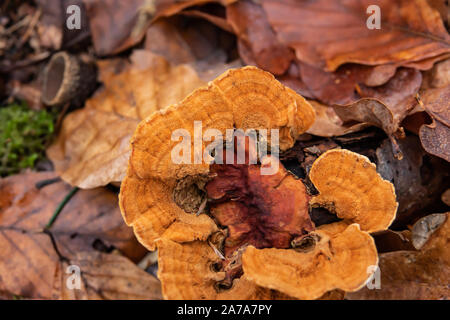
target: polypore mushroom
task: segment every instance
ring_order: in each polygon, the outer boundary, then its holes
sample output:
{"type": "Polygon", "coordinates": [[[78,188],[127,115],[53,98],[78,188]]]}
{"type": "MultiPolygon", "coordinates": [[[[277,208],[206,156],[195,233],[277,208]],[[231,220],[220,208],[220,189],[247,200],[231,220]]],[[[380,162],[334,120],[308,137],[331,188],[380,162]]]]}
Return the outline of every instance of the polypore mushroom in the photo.
{"type": "Polygon", "coordinates": [[[310,205],[324,207],[349,223],[358,223],[362,230],[369,232],[381,231],[387,229],[394,220],[398,206],[393,185],[388,181],[382,179],[376,171],[376,166],[366,157],[346,150],[332,149],[321,155],[313,164],[308,176],[320,194],[312,198],[310,205]]]}
{"type": "Polygon", "coordinates": [[[335,289],[341,289],[345,291],[356,291],[365,285],[373,271],[369,266],[377,266],[378,258],[373,238],[368,233],[360,231],[358,224],[352,224],[342,232],[334,234],[320,229],[314,232],[318,240],[314,245],[314,249],[306,252],[299,252],[294,249],[257,249],[253,247],[248,247],[242,257],[244,273],[248,279],[263,287],[274,289],[299,299],[314,299],[318,298],[328,291],[335,289]]]}
{"type": "MultiPolygon", "coordinates": [[[[317,159],[310,170],[310,178],[320,194],[310,197],[302,181],[287,172],[274,153],[263,157],[256,162],[251,161],[261,150],[253,137],[234,135],[224,143],[217,134],[225,135],[228,129],[279,129],[279,142],[275,146],[282,150],[291,148],[299,134],[307,130],[314,120],[314,110],[302,97],[279,83],[269,74],[252,66],[227,72],[205,87],[195,91],[180,103],[153,114],[139,125],[132,140],[132,152],[126,177],[122,184],[120,196],[120,205],[125,222],[132,227],[141,243],[151,250],[159,249],[159,276],[164,297],[170,299],[263,299],[286,298],[315,299],[332,290],[354,291],[366,284],[379,260],[374,242],[369,232],[386,229],[394,218],[397,206],[392,185],[377,174],[374,165],[366,158],[346,150],[330,150],[317,159]],[[324,207],[344,220],[316,228],[309,215],[309,205],[324,207]],[[212,154],[207,142],[212,140],[211,135],[199,136],[198,121],[203,131],[216,129],[212,145],[217,147],[212,154]],[[183,151],[182,161],[174,160],[173,150],[183,151]],[[244,156],[239,163],[239,146],[244,146],[244,156]],[[267,168],[277,168],[269,174],[261,174],[267,168]],[[184,137],[181,143],[173,137],[184,137]]],[[[274,143],[268,134],[265,141],[274,143]]]]}
{"type": "Polygon", "coordinates": [[[220,299],[226,300],[233,299],[260,300],[273,299],[278,297],[282,297],[282,295],[269,289],[258,286],[242,277],[234,285],[230,290],[221,290],[220,283],[225,279],[225,273],[217,270],[216,265],[221,263],[220,259],[206,242],[197,241],[181,244],[165,239],[158,240],[158,276],[161,281],[162,288],[165,298],[190,300],[193,299],[220,299]]]}
{"type": "Polygon", "coordinates": [[[155,113],[138,125],[131,143],[132,151],[126,177],[122,183],[120,198],[120,205],[125,222],[133,228],[138,238],[144,246],[151,250],[155,249],[155,240],[165,238],[180,242],[204,240],[218,228],[215,223],[207,214],[192,215],[197,212],[203,202],[202,187],[208,179],[210,164],[204,162],[196,163],[196,156],[203,153],[209,143],[202,137],[196,139],[198,134],[196,124],[201,120],[202,131],[206,133],[208,129],[217,130],[225,137],[227,129],[268,129],[268,139],[272,129],[279,129],[279,149],[284,150],[292,146],[299,134],[303,133],[314,121],[314,112],[311,106],[300,96],[290,89],[285,87],[270,74],[254,67],[245,67],[224,73],[205,87],[197,89],[180,103],[155,113]],[[172,153],[180,142],[172,136],[181,130],[189,151],[186,163],[174,163],[172,153]]]}

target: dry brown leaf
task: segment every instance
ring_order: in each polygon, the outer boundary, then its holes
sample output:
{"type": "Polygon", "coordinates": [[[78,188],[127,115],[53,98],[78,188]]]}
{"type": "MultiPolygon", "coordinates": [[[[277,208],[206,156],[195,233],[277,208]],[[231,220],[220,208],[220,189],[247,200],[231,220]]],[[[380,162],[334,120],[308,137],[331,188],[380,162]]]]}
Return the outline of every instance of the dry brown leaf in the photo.
{"type": "Polygon", "coordinates": [[[186,10],[181,12],[180,14],[184,16],[191,17],[201,18],[207,21],[228,32],[232,33],[234,31],[233,30],[229,23],[226,19],[225,17],[213,15],[214,14],[206,12],[199,10],[192,9],[190,10],[186,10]]]}
{"type": "Polygon", "coordinates": [[[163,59],[146,52],[140,67],[145,69],[131,68],[121,73],[104,79],[105,83],[104,88],[87,101],[85,108],[71,113],[64,120],[61,131],[55,141],[47,150],[47,155],[53,162],[56,170],[66,182],[84,188],[92,188],[120,181],[124,178],[128,159],[130,152],[129,141],[139,121],[150,115],[155,111],[179,101],[196,88],[204,84],[198,77],[195,71],[187,65],[172,66],[163,59]]]}
{"type": "Polygon", "coordinates": [[[421,212],[426,207],[438,201],[440,192],[445,184],[447,178],[445,174],[423,174],[426,172],[445,172],[446,168],[443,165],[444,161],[439,161],[440,159],[433,157],[426,156],[426,153],[421,146],[419,139],[415,136],[409,136],[398,141],[399,147],[403,152],[403,159],[400,160],[396,159],[392,146],[388,139],[382,142],[380,146],[376,149],[377,165],[377,170],[383,178],[392,182],[395,188],[396,195],[399,206],[394,226],[404,225],[412,223],[417,218],[417,214],[421,212]]]}
{"type": "Polygon", "coordinates": [[[228,52],[235,42],[232,35],[218,28],[207,21],[198,19],[188,22],[180,16],[176,16],[169,19],[160,19],[153,23],[147,31],[145,49],[162,56],[167,59],[170,63],[176,64],[185,63],[191,64],[198,72],[225,65],[228,59],[228,52]]]}
{"type": "Polygon", "coordinates": [[[106,0],[83,0],[88,18],[94,48],[97,55],[102,56],[115,54],[125,50],[139,43],[143,38],[151,17],[155,10],[154,5],[152,5],[153,1],[143,0],[130,0],[126,1],[106,0]]]}
{"type": "Polygon", "coordinates": [[[397,67],[389,65],[375,66],[376,67],[353,64],[347,64],[340,67],[334,72],[327,72],[315,67],[299,62],[299,77],[313,97],[327,104],[347,104],[355,101],[360,97],[357,93],[358,85],[365,84],[368,86],[374,86],[383,85],[394,76],[397,67]]]}
{"type": "Polygon", "coordinates": [[[58,265],[55,276],[52,299],[73,300],[150,300],[162,299],[161,288],[159,281],[138,267],[125,257],[115,254],[107,254],[99,252],[78,252],[70,262],[70,264],[80,266],[81,286],[79,290],[72,290],[67,288],[66,284],[72,274],[64,272],[68,266],[68,262],[63,262],[58,265]]]}
{"type": "Polygon", "coordinates": [[[433,88],[441,88],[450,85],[450,58],[434,65],[432,69],[424,73],[424,77],[422,85],[422,89],[433,88]]]}
{"type": "Polygon", "coordinates": [[[287,70],[294,57],[292,51],[278,40],[267,20],[266,14],[260,5],[250,0],[243,0],[227,6],[227,19],[239,40],[238,47],[240,55],[246,64],[255,65],[276,75],[281,75],[287,70]]]}
{"type": "Polygon", "coordinates": [[[312,126],[307,131],[307,133],[323,137],[330,137],[343,135],[349,133],[358,131],[370,125],[364,123],[348,126],[344,125],[344,123],[332,107],[322,104],[319,102],[311,100],[307,100],[313,107],[316,113],[316,119],[312,126]]]}
{"type": "Polygon", "coordinates": [[[400,68],[390,80],[383,85],[375,87],[370,87],[363,85],[359,85],[359,93],[362,98],[374,98],[380,100],[392,112],[394,119],[395,127],[398,127],[401,122],[417,103],[415,97],[420,88],[422,80],[422,76],[420,72],[416,70],[407,68],[400,68]]]}
{"type": "Polygon", "coordinates": [[[57,182],[39,189],[34,185],[38,182],[56,177],[54,173],[34,173],[30,172],[0,180],[0,290],[5,290],[28,298],[50,298],[56,268],[63,256],[71,261],[77,252],[84,251],[94,252],[94,246],[107,248],[115,247],[129,257],[135,259],[141,258],[145,251],[137,242],[133,235],[131,230],[124,225],[117,204],[117,196],[112,192],[103,189],[87,190],[82,190],[75,194],[62,211],[50,230],[50,234],[42,232],[58,205],[71,190],[70,186],[62,182],[57,182]]]}
{"type": "Polygon", "coordinates": [[[179,1],[175,0],[161,0],[157,2],[155,15],[154,20],[156,20],[162,17],[167,17],[175,15],[179,13],[183,10],[187,8],[195,6],[199,6],[211,3],[216,3],[221,4],[225,6],[233,3],[239,0],[183,0],[179,1]]]}
{"type": "Polygon", "coordinates": [[[391,137],[399,130],[399,126],[401,122],[408,113],[416,104],[415,96],[420,87],[422,78],[420,72],[412,69],[402,69],[397,72],[395,76],[384,85],[373,88],[363,85],[359,86],[360,94],[363,98],[349,105],[336,105],[334,108],[337,114],[342,120],[347,121],[353,120],[358,122],[371,124],[381,128],[391,137]]]}
{"type": "Polygon", "coordinates": [[[450,59],[437,64],[429,73],[426,74],[423,93],[422,91],[419,98],[420,107],[425,110],[432,120],[431,124],[426,124],[422,125],[419,131],[419,135],[423,146],[426,151],[450,162],[450,59]]]}
{"type": "Polygon", "coordinates": [[[420,251],[398,251],[381,254],[379,263],[381,279],[381,288],[370,290],[366,288],[354,293],[346,293],[346,299],[449,299],[450,295],[449,283],[450,275],[450,225],[449,212],[445,221],[439,229],[432,234],[429,239],[420,251]]]}
{"type": "Polygon", "coordinates": [[[439,121],[435,120],[432,124],[428,125],[423,125],[420,130],[419,133],[422,144],[424,148],[427,152],[442,158],[449,162],[450,162],[450,128],[444,124],[439,121]]]}
{"type": "Polygon", "coordinates": [[[423,60],[450,52],[450,37],[445,28],[439,13],[428,5],[426,1],[418,0],[402,0],[398,1],[382,0],[351,0],[346,2],[325,0],[315,1],[273,0],[262,0],[262,4],[267,14],[269,21],[277,33],[281,41],[294,48],[298,59],[304,62],[322,69],[332,71],[344,63],[358,63],[370,65],[376,65],[390,63],[397,63],[401,65],[411,62],[423,60]],[[369,29],[365,23],[369,16],[365,11],[370,5],[378,5],[381,10],[381,29],[369,29]]]}

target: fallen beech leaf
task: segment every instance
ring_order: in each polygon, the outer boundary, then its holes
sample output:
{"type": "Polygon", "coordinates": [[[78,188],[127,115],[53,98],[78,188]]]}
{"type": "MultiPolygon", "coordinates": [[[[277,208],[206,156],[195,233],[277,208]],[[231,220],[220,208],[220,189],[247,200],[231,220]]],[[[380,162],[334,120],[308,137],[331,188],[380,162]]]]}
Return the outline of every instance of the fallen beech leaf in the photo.
{"type": "Polygon", "coordinates": [[[420,95],[420,99],[423,103],[423,106],[429,115],[434,119],[438,121],[447,126],[450,126],[450,84],[443,87],[437,88],[432,88],[426,89],[424,93],[420,95]]]}
{"type": "Polygon", "coordinates": [[[422,144],[425,150],[430,153],[444,159],[450,163],[450,128],[444,124],[439,121],[435,120],[432,124],[428,125],[423,125],[420,130],[419,133],[422,144]]]}
{"type": "Polygon", "coordinates": [[[197,76],[196,72],[187,65],[172,66],[162,58],[146,53],[144,70],[131,68],[117,75],[112,75],[105,80],[104,88],[87,101],[85,108],[71,113],[64,120],[61,131],[55,141],[47,150],[47,155],[53,162],[56,170],[66,182],[84,188],[92,188],[105,185],[111,182],[120,182],[125,176],[126,166],[130,152],[129,141],[139,121],[150,115],[155,111],[163,108],[180,100],[196,88],[204,84],[197,76]]]}
{"type": "Polygon", "coordinates": [[[73,300],[121,300],[128,299],[151,300],[162,299],[160,282],[157,279],[141,269],[125,257],[115,254],[107,254],[99,252],[78,252],[70,262],[70,264],[80,266],[81,284],[81,289],[73,290],[67,288],[66,284],[72,274],[67,274],[65,271],[68,266],[67,262],[60,263],[56,271],[53,290],[52,299],[73,300]]]}
{"type": "Polygon", "coordinates": [[[294,48],[298,59],[309,64],[325,70],[334,71],[341,65],[345,63],[358,63],[370,65],[376,65],[390,63],[399,63],[400,65],[433,57],[450,52],[450,37],[445,28],[438,12],[430,7],[426,1],[418,0],[411,1],[407,0],[396,1],[382,0],[352,0],[344,2],[323,0],[317,1],[271,0],[262,0],[262,5],[266,12],[270,23],[277,33],[281,41],[294,48]],[[366,10],[370,5],[378,5],[381,10],[381,29],[369,29],[366,24],[368,17],[366,10]]]}
{"type": "Polygon", "coordinates": [[[450,85],[450,58],[434,65],[432,69],[424,73],[424,79],[422,85],[422,89],[433,88],[441,88],[450,85]]]}
{"type": "Polygon", "coordinates": [[[56,268],[63,256],[71,261],[76,253],[83,251],[93,252],[98,242],[107,248],[115,247],[132,259],[139,259],[146,252],[137,242],[130,229],[124,225],[117,204],[117,196],[113,193],[104,189],[82,190],[72,197],[47,233],[43,232],[44,227],[49,221],[58,205],[70,191],[70,186],[62,182],[57,182],[39,189],[34,186],[38,182],[54,178],[55,174],[50,172],[44,173],[34,173],[30,172],[0,180],[0,282],[0,290],[4,290],[30,298],[50,298],[56,268]]]}
{"type": "Polygon", "coordinates": [[[449,19],[448,21],[449,17],[448,14],[449,6],[448,2],[444,0],[427,0],[427,1],[431,7],[435,8],[440,14],[444,22],[446,22],[448,25],[449,19]]]}
{"type": "Polygon", "coordinates": [[[370,290],[366,288],[354,293],[346,293],[346,299],[396,299],[449,299],[450,295],[450,290],[448,285],[448,281],[450,277],[450,237],[450,224],[449,213],[445,213],[446,219],[436,231],[432,233],[428,240],[420,251],[400,251],[385,253],[381,254],[379,263],[381,279],[381,285],[380,289],[374,289],[370,290]]]}
{"type": "Polygon", "coordinates": [[[230,25],[227,20],[223,17],[214,15],[200,10],[185,10],[180,13],[181,15],[189,17],[194,17],[201,18],[205,20],[230,33],[234,32],[233,31],[232,27],[230,25]]]}
{"type": "Polygon", "coordinates": [[[424,81],[421,92],[418,99],[419,103],[418,109],[421,111],[425,110],[427,114],[431,117],[431,124],[423,123],[419,130],[420,139],[425,150],[430,153],[446,160],[450,162],[450,99],[450,59],[435,65],[429,72],[425,73],[424,81]]]}
{"type": "Polygon", "coordinates": [[[420,87],[422,78],[420,72],[412,69],[400,69],[393,78],[389,80],[386,84],[373,88],[367,86],[361,85],[360,90],[361,99],[349,105],[339,105],[333,106],[337,114],[342,120],[347,121],[353,120],[359,122],[372,124],[383,129],[391,138],[397,131],[401,122],[416,104],[415,96],[420,87]]]}
{"type": "Polygon", "coordinates": [[[238,48],[242,59],[248,64],[253,64],[276,75],[281,75],[287,70],[294,57],[292,51],[278,40],[274,32],[267,21],[266,14],[260,5],[250,0],[243,0],[227,6],[227,19],[238,38],[238,48]]]}
{"type": "Polygon", "coordinates": [[[344,121],[357,121],[361,123],[365,123],[376,126],[383,129],[391,138],[398,128],[398,123],[395,122],[394,115],[390,109],[378,99],[372,98],[364,98],[348,105],[334,105],[333,107],[337,115],[344,121]]]}
{"type": "Polygon", "coordinates": [[[372,88],[364,85],[359,85],[359,93],[362,98],[374,98],[383,102],[392,113],[394,117],[394,121],[396,128],[417,102],[415,97],[420,88],[422,80],[422,76],[420,72],[414,69],[400,68],[390,80],[386,84],[372,88]]]}
{"type": "Polygon", "coordinates": [[[392,182],[394,186],[397,199],[399,206],[394,226],[404,225],[412,223],[416,217],[417,213],[422,211],[427,206],[431,205],[437,201],[441,190],[445,185],[446,175],[441,173],[447,170],[440,159],[433,157],[426,156],[426,153],[421,146],[419,139],[415,136],[409,136],[398,141],[399,147],[403,152],[403,158],[399,160],[395,158],[395,154],[389,139],[384,140],[376,150],[377,166],[377,171],[383,178],[392,182]],[[435,172],[435,174],[424,175],[425,172],[435,172]]]}
{"type": "Polygon", "coordinates": [[[127,59],[119,57],[107,59],[98,59],[96,62],[98,72],[97,75],[97,80],[100,82],[105,82],[110,78],[130,68],[131,67],[130,63],[127,59]]]}
{"type": "Polygon", "coordinates": [[[294,60],[291,63],[285,74],[278,76],[277,79],[282,83],[288,87],[292,89],[306,98],[314,99],[315,97],[313,93],[309,90],[306,84],[301,77],[300,70],[300,63],[294,60]]]}
{"type": "Polygon", "coordinates": [[[183,0],[179,1],[175,0],[161,0],[156,3],[156,12],[154,18],[156,20],[162,17],[167,17],[172,16],[178,13],[187,8],[194,6],[198,6],[210,3],[218,3],[224,6],[234,3],[239,0],[183,0]]]}
{"type": "MultiPolygon", "coordinates": [[[[196,60],[196,56],[191,47],[191,43],[187,41],[187,40],[175,21],[162,20],[158,20],[149,27],[146,34],[145,49],[162,56],[172,63],[179,64],[192,62],[196,60]]],[[[206,46],[207,52],[210,49],[209,42],[205,41],[202,47],[204,53],[206,46]]]]}
{"type": "Polygon", "coordinates": [[[151,16],[155,9],[148,0],[130,0],[126,1],[106,0],[83,0],[88,18],[95,52],[100,56],[110,55],[118,53],[127,49],[140,42],[143,38],[151,16]]]}
{"type": "Polygon", "coordinates": [[[426,71],[432,69],[435,64],[440,61],[448,59],[450,57],[450,53],[446,53],[444,54],[435,56],[435,57],[428,58],[423,60],[411,62],[402,65],[405,67],[410,68],[412,68],[417,70],[426,71]]]}
{"type": "Polygon", "coordinates": [[[343,135],[348,133],[355,132],[361,130],[370,124],[364,123],[348,126],[344,125],[344,123],[339,116],[338,116],[333,108],[322,104],[316,101],[308,100],[308,101],[313,107],[316,113],[316,119],[312,126],[307,131],[307,133],[323,137],[330,137],[343,135]]]}
{"type": "Polygon", "coordinates": [[[198,73],[226,65],[228,58],[228,52],[235,41],[232,35],[203,20],[196,20],[187,22],[179,16],[168,19],[160,19],[155,22],[148,28],[146,36],[145,49],[165,58],[171,63],[175,64],[186,63],[192,65],[198,73]]]}
{"type": "Polygon", "coordinates": [[[340,67],[334,72],[327,72],[316,67],[300,62],[299,61],[300,75],[301,79],[313,97],[329,105],[338,104],[346,104],[354,102],[361,97],[356,93],[358,85],[365,84],[368,86],[383,85],[392,78],[395,72],[391,66],[366,66],[354,64],[346,64],[340,67]]]}

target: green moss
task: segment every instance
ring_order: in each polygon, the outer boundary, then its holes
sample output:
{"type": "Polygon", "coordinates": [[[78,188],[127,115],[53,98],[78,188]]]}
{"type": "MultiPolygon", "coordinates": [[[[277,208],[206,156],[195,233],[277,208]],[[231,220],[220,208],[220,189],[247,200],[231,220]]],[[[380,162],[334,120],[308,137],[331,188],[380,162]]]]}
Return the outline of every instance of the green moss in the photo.
{"type": "Polygon", "coordinates": [[[30,109],[23,103],[21,104],[13,104],[0,108],[0,176],[10,175],[18,172],[26,168],[30,168],[34,167],[35,163],[45,157],[45,150],[46,144],[54,131],[54,122],[55,118],[54,114],[44,110],[40,111],[35,111],[30,109]]]}

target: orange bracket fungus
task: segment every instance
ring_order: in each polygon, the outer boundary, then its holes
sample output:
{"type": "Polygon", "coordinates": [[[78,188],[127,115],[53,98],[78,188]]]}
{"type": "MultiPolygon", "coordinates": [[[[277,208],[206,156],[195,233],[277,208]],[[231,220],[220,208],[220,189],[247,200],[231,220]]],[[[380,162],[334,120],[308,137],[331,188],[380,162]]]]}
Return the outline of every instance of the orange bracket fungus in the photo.
{"type": "Polygon", "coordinates": [[[298,136],[312,126],[315,116],[311,105],[295,92],[276,81],[272,75],[252,66],[226,72],[203,88],[198,89],[182,101],[155,113],[139,124],[132,140],[132,151],[126,177],[122,184],[120,195],[120,206],[125,222],[133,228],[140,242],[150,250],[158,249],[159,275],[164,297],[169,299],[317,299],[333,290],[356,291],[368,282],[379,260],[374,242],[369,233],[387,229],[395,217],[397,205],[393,186],[378,175],[373,164],[365,157],[347,150],[333,149],[322,154],[312,165],[309,176],[319,194],[311,194],[302,181],[286,170],[278,159],[277,149],[283,151],[291,148],[298,136]],[[310,217],[311,207],[322,207],[337,215],[342,221],[316,226],[310,217]]]}

